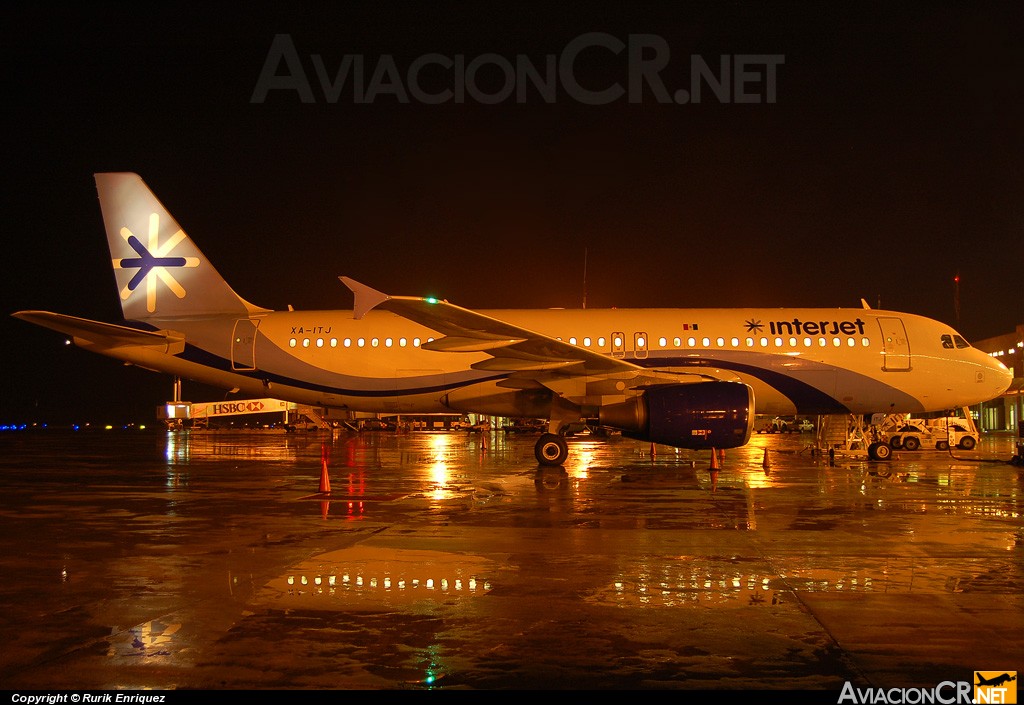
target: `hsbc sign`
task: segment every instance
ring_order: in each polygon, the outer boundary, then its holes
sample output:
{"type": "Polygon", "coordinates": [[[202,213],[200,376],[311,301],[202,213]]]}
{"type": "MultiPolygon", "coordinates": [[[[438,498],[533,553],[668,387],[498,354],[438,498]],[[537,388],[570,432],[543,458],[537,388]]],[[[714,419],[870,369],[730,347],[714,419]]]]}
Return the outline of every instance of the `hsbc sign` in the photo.
{"type": "MultiPolygon", "coordinates": [[[[253,414],[266,414],[270,413],[292,411],[297,408],[297,404],[273,398],[254,399],[220,402],[196,402],[189,404],[190,412],[184,418],[200,419],[234,415],[253,414]]],[[[172,418],[172,415],[168,415],[164,418],[172,418]]]]}
{"type": "Polygon", "coordinates": [[[216,416],[255,413],[259,413],[265,411],[270,411],[262,401],[254,400],[250,401],[214,403],[210,408],[209,415],[216,416]]]}

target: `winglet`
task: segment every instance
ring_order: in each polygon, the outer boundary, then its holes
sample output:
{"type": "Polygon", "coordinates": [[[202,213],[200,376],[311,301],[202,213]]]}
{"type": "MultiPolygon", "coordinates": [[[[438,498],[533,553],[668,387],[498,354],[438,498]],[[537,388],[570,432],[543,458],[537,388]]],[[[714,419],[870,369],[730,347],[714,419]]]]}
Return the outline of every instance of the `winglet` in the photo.
{"type": "Polygon", "coordinates": [[[392,297],[345,276],[338,277],[343,284],[351,290],[355,296],[353,311],[355,319],[360,319],[369,311],[392,297]]]}

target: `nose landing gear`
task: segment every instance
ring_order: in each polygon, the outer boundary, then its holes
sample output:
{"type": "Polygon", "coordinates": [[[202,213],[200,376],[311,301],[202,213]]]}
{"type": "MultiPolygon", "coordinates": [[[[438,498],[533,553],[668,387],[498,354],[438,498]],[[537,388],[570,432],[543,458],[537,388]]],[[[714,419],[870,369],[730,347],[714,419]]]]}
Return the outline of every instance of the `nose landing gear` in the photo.
{"type": "Polygon", "coordinates": [[[870,459],[884,461],[889,460],[892,454],[892,448],[888,443],[882,442],[872,442],[868,448],[868,454],[870,459]]]}

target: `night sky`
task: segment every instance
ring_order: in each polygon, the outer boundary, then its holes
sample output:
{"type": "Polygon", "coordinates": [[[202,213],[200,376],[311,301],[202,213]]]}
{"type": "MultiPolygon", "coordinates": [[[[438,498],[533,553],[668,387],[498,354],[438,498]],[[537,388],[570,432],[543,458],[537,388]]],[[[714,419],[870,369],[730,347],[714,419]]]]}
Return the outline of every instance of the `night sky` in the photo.
{"type": "MultiPolygon", "coordinates": [[[[971,340],[1007,333],[1024,320],[1024,51],[1020,42],[1024,11],[1020,4],[931,3],[893,10],[886,3],[682,3],[606,11],[582,4],[559,8],[509,4],[424,5],[282,4],[271,9],[175,3],[164,9],[6,9],[3,33],[4,90],[3,299],[6,313],[36,308],[119,323],[121,317],[92,174],[101,171],[138,171],[240,296],[272,309],[350,308],[351,295],[336,278],[345,274],[391,294],[434,294],[469,308],[562,307],[596,307],[859,307],[860,301],[947,321],[971,340]],[[702,64],[721,77],[721,57],[768,56],[774,64],[774,102],[769,102],[765,65],[754,65],[755,79],[721,99],[704,83],[699,101],[672,102],[702,64]],[[570,82],[558,80],[550,101],[520,74],[505,82],[500,61],[543,69],[548,56],[571,67],[570,82]],[[272,44],[284,35],[302,67],[291,74],[285,61],[275,71],[292,82],[254,101],[272,44]],[[458,69],[427,63],[410,91],[411,67],[428,55],[481,65],[463,98],[417,100],[454,88],[458,69]],[[630,37],[643,60],[668,59],[657,74],[667,94],[637,80],[631,97],[630,37]],[[335,83],[340,66],[362,62],[363,92],[335,83]],[[623,96],[584,102],[617,85],[623,96]],[[294,88],[304,76],[309,93],[294,88]]],[[[171,379],[64,345],[60,334],[1,316],[0,422],[153,422],[155,406],[171,396],[171,379]]],[[[219,400],[224,393],[185,382],[186,399],[219,400]]]]}

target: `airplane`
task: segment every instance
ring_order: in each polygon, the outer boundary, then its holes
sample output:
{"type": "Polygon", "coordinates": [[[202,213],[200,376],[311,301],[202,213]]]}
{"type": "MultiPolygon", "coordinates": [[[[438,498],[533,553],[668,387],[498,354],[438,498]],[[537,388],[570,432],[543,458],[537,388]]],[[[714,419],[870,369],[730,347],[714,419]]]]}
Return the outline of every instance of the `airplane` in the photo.
{"type": "Polygon", "coordinates": [[[979,673],[978,678],[978,683],[975,685],[982,686],[1000,686],[1008,682],[1015,681],[1016,679],[1016,675],[1011,676],[1009,673],[1004,673],[990,679],[983,678],[979,673]]]}
{"type": "MultiPolygon", "coordinates": [[[[388,295],[346,276],[338,277],[353,293],[353,310],[270,310],[245,301],[227,283],[137,173],[100,173],[94,175],[124,321],[116,324],[45,311],[18,311],[12,316],[61,332],[82,348],[151,370],[257,397],[272,397],[318,407],[387,414],[465,413],[543,419],[547,426],[535,445],[535,457],[541,466],[561,466],[568,459],[567,428],[578,423],[619,431],[624,437],[686,449],[719,451],[747,444],[756,415],[921,413],[965,407],[997,397],[1009,387],[1013,375],[1001,362],[976,349],[947,324],[917,315],[870,308],[862,298],[862,308],[608,309],[471,310],[434,297],[388,295]]],[[[883,442],[869,447],[870,457],[884,461],[891,451],[883,442]]]]}

